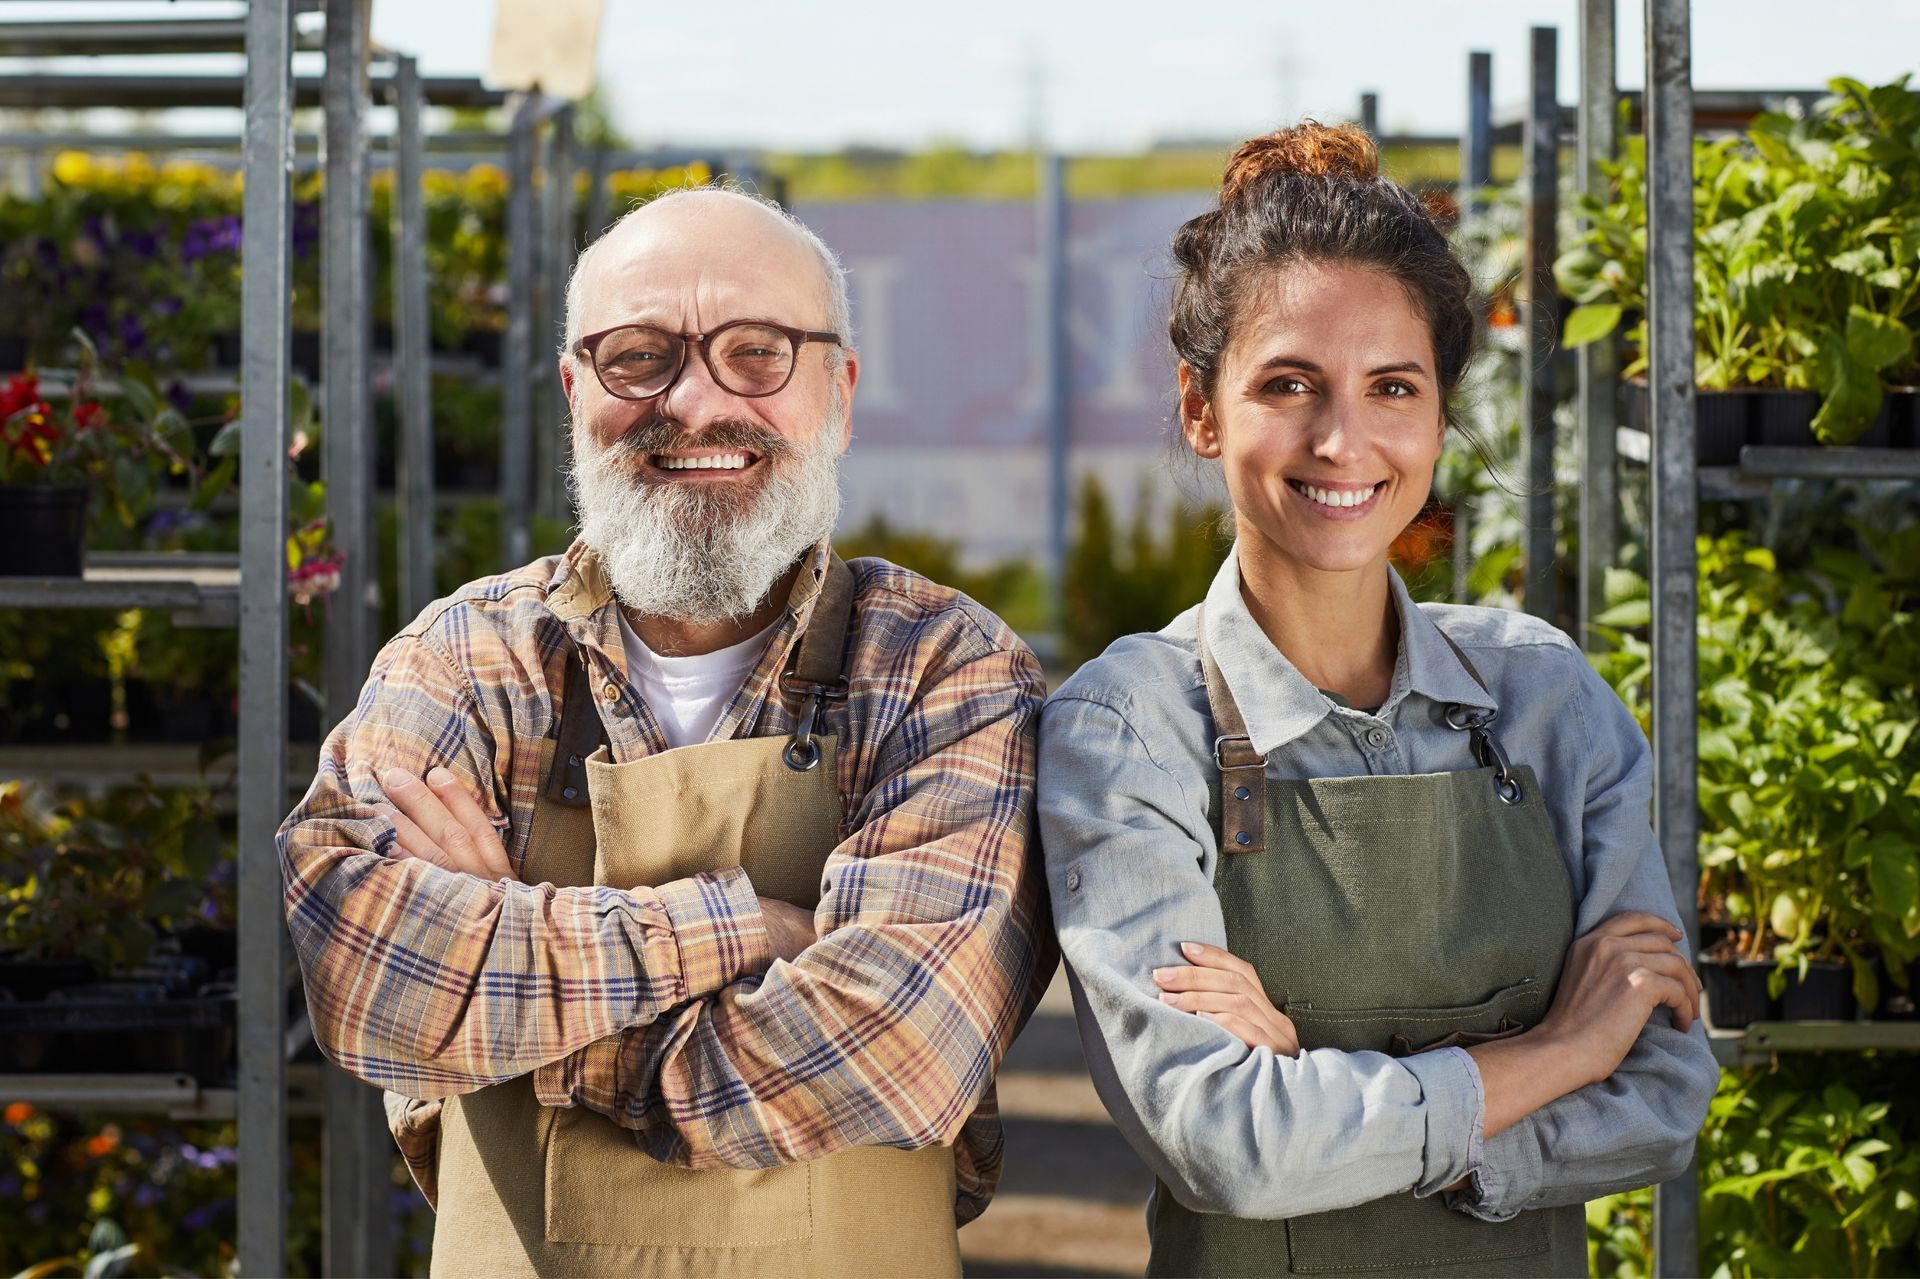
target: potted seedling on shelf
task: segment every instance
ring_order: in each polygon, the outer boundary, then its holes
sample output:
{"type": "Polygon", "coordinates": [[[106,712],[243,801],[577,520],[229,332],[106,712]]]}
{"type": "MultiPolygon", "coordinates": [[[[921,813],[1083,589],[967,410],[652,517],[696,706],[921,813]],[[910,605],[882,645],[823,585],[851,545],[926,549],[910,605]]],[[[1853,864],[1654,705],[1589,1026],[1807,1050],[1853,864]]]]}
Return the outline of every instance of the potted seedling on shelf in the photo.
{"type": "MultiPolygon", "coordinates": [[[[1775,111],[1757,116],[1742,138],[1694,142],[1696,403],[1701,462],[1731,465],[1744,445],[1855,444],[1901,447],[1918,444],[1913,385],[1920,380],[1920,188],[1899,178],[1920,166],[1920,106],[1902,79],[1876,88],[1844,78],[1806,115],[1775,111]]],[[[1609,192],[1579,202],[1584,227],[1555,266],[1560,288],[1577,304],[1567,316],[1564,343],[1573,348],[1624,330],[1630,417],[1645,425],[1646,336],[1646,181],[1643,139],[1631,138],[1618,161],[1607,165],[1609,192]]]]}
{"type": "MultiPolygon", "coordinates": [[[[1911,676],[1885,664],[1886,632],[1911,634],[1916,618],[1889,594],[1877,599],[1860,582],[1834,576],[1835,567],[1859,560],[1834,550],[1823,554],[1821,574],[1781,575],[1771,552],[1736,535],[1700,541],[1700,607],[1698,623],[1701,966],[1713,1023],[1727,1029],[1766,1019],[1843,1019],[1880,1004],[1882,962],[1892,962],[1899,987],[1920,936],[1920,790],[1913,781],[1920,756],[1911,676]]],[[[1614,605],[1600,620],[1616,647],[1594,661],[1645,721],[1650,650],[1634,631],[1649,619],[1645,582],[1617,571],[1611,581],[1614,605]]]]}

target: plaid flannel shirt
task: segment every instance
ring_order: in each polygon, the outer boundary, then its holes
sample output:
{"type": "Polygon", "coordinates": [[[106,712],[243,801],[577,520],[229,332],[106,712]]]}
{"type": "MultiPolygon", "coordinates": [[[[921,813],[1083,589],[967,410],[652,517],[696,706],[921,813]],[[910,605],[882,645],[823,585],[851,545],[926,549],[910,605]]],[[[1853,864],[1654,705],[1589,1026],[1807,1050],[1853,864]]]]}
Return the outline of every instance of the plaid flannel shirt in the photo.
{"type": "MultiPolygon", "coordinates": [[[[314,1033],[327,1055],[361,1079],[416,1099],[458,1094],[531,1073],[543,1104],[590,1107],[632,1130],[653,1157],[686,1166],[756,1168],[818,1158],[850,1146],[955,1144],[962,1223],[983,1209],[998,1176],[1002,1140],[991,1079],[1050,976],[1055,955],[1029,839],[1034,801],[1034,728],[1045,685],[1032,653],[992,614],[955,592],[881,560],[858,559],[846,701],[828,704],[824,730],[839,735],[838,786],[847,810],[815,921],[821,938],[792,963],[773,962],[753,886],[737,867],[634,890],[492,882],[391,855],[395,829],[374,811],[386,769],[420,775],[440,764],[468,782],[500,832],[515,871],[525,864],[539,777],[540,741],[553,730],[564,665],[575,646],[584,654],[616,764],[668,749],[653,715],[626,674],[615,604],[598,557],[578,542],[565,555],[473,583],[429,608],[380,652],[354,712],[327,737],[314,783],[278,833],[290,930],[303,969],[314,1033]]],[[[795,717],[778,684],[817,595],[829,551],[813,551],[762,657],[717,724],[710,740],[789,733],[795,717]]]]}

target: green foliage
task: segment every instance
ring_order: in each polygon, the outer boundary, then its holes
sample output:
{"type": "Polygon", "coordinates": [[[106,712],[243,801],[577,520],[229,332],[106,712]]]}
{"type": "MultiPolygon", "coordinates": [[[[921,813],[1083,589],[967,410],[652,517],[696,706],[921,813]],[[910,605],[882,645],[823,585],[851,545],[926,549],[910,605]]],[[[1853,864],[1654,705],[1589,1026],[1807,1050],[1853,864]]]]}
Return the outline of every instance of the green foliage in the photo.
{"type": "MultiPolygon", "coordinates": [[[[1911,1086],[1911,1060],[1900,1056],[1813,1055],[1780,1058],[1774,1067],[1724,1072],[1700,1139],[1701,1249],[1698,1272],[1720,1279],[1761,1279],[1774,1276],[1863,1276],[1920,1274],[1916,1227],[1920,1222],[1920,1113],[1911,1086]]],[[[1594,1275],[1636,1279],[1650,1273],[1652,1191],[1641,1190],[1588,1204],[1589,1249],[1594,1275]]]]}
{"type": "MultiPolygon", "coordinates": [[[[1812,427],[1827,444],[1850,444],[1870,425],[1881,404],[1883,384],[1904,385],[1920,379],[1920,182],[1920,106],[1901,79],[1873,89],[1855,80],[1837,78],[1810,115],[1767,113],[1755,118],[1744,138],[1694,142],[1696,380],[1705,389],[1764,386],[1817,390],[1824,401],[1812,427]]],[[[1555,265],[1560,286],[1578,305],[1568,316],[1564,341],[1570,347],[1597,340],[1624,323],[1635,354],[1625,374],[1645,372],[1646,248],[1646,181],[1643,138],[1631,137],[1617,163],[1606,166],[1613,188],[1606,198],[1583,198],[1579,212],[1590,222],[1555,265]]]]}
{"type": "Polygon", "coordinates": [[[1022,559],[1008,559],[976,571],[963,568],[957,544],[928,534],[896,529],[884,516],[876,515],[852,534],[835,539],[835,548],[844,559],[875,555],[960,591],[991,610],[1017,632],[1035,634],[1049,625],[1047,584],[1043,573],[1034,565],[1022,559]]]}
{"type": "MultiPolygon", "coordinates": [[[[179,1122],[148,1116],[98,1117],[49,1114],[17,1101],[0,1109],[0,1198],[6,1202],[5,1229],[0,1231],[0,1274],[54,1277],[104,1275],[116,1264],[123,1274],[178,1276],[234,1276],[236,1129],[232,1122],[179,1122]]],[[[321,1274],[321,1161],[318,1119],[294,1117],[289,1123],[289,1266],[282,1274],[321,1274]]],[[[403,1228],[399,1264],[381,1273],[425,1274],[432,1215],[410,1184],[397,1154],[390,1169],[392,1206],[403,1228]]]]}
{"type": "Polygon", "coordinates": [[[1121,635],[1161,629],[1177,614],[1201,600],[1231,544],[1231,535],[1222,531],[1219,509],[1176,503],[1166,523],[1164,538],[1155,536],[1151,522],[1155,512],[1143,493],[1127,531],[1118,529],[1105,493],[1091,474],[1083,482],[1078,508],[1079,527],[1069,551],[1066,577],[1064,647],[1070,669],[1093,658],[1121,635]]]}
{"type": "MultiPolygon", "coordinates": [[[[1913,675],[1920,667],[1920,524],[1893,531],[1856,526],[1864,552],[1819,547],[1808,570],[1782,574],[1773,554],[1736,533],[1699,541],[1699,759],[1703,917],[1730,925],[1740,953],[1795,963],[1843,957],[1851,962],[1859,1000],[1872,1008],[1879,992],[1872,957],[1877,950],[1900,981],[1907,963],[1920,955],[1920,701],[1913,675]]],[[[1600,618],[1616,647],[1594,661],[1646,727],[1649,719],[1651,654],[1647,640],[1631,632],[1650,620],[1646,583],[1633,574],[1615,570],[1608,579],[1611,608],[1600,618]]]]}
{"type": "Polygon", "coordinates": [[[71,797],[53,802],[18,781],[0,782],[0,949],[31,958],[84,958],[105,974],[141,964],[161,932],[195,923],[232,924],[232,883],[214,872],[221,860],[231,861],[231,849],[221,834],[210,791],[159,791],[145,785],[115,790],[99,801],[71,797]]]}

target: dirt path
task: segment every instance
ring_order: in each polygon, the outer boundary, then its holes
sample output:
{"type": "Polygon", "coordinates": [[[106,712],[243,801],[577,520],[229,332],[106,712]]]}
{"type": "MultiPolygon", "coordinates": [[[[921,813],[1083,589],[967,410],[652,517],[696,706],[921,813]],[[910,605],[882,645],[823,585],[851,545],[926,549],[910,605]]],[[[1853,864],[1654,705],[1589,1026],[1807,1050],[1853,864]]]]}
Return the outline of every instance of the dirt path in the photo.
{"type": "Polygon", "coordinates": [[[1065,978],[1060,975],[1004,1061],[997,1087],[1007,1136],[1004,1175],[988,1212],[959,1233],[966,1275],[981,1278],[1019,1276],[1048,1279],[1070,1276],[1143,1274],[1148,1250],[1143,1210],[1153,1179],[1110,1121],[1087,1076],[1065,978]]]}

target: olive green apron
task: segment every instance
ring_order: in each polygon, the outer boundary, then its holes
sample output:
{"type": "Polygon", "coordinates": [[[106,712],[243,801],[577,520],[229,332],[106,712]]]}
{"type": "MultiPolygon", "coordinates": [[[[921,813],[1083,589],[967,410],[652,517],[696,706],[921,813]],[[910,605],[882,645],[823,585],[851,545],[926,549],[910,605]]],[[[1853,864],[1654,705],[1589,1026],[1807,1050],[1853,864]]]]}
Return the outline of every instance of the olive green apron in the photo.
{"type": "MultiPolygon", "coordinates": [[[[1214,879],[1231,952],[1254,965],[1273,1004],[1293,1020],[1303,1050],[1378,1051],[1400,1056],[1516,1035],[1545,1017],[1573,934],[1574,904],[1569,877],[1531,769],[1510,765],[1490,731],[1494,713],[1457,704],[1446,708],[1446,723],[1466,736],[1481,767],[1453,773],[1295,780],[1270,780],[1205,638],[1202,618],[1201,647],[1220,773],[1213,807],[1221,851],[1214,879]]],[[[1151,1206],[1151,1275],[1586,1275],[1585,1215],[1580,1205],[1521,1213],[1509,1222],[1489,1223],[1408,1191],[1353,1207],[1278,1221],[1190,1212],[1159,1184],[1151,1206]]],[[[1458,647],[1454,650],[1476,682],[1484,684],[1458,647]]]]}
{"type": "MultiPolygon", "coordinates": [[[[527,1076],[445,1102],[439,1143],[437,1213],[431,1272],[436,1276],[589,1275],[700,1276],[959,1275],[953,1149],[854,1148],[818,1160],[762,1170],[693,1170],[657,1162],[642,1150],[632,1133],[590,1109],[542,1107],[527,1076]]],[[[790,677],[809,699],[792,737],[751,737],[678,748],[625,764],[612,764],[583,666],[570,671],[557,736],[543,742],[542,774],[549,779],[536,808],[523,879],[562,886],[658,884],[721,867],[744,866],[759,894],[811,908],[819,902],[822,867],[839,838],[843,807],[836,787],[836,738],[813,732],[824,700],[845,695],[843,652],[853,599],[852,573],[835,556],[790,677]]]]}

